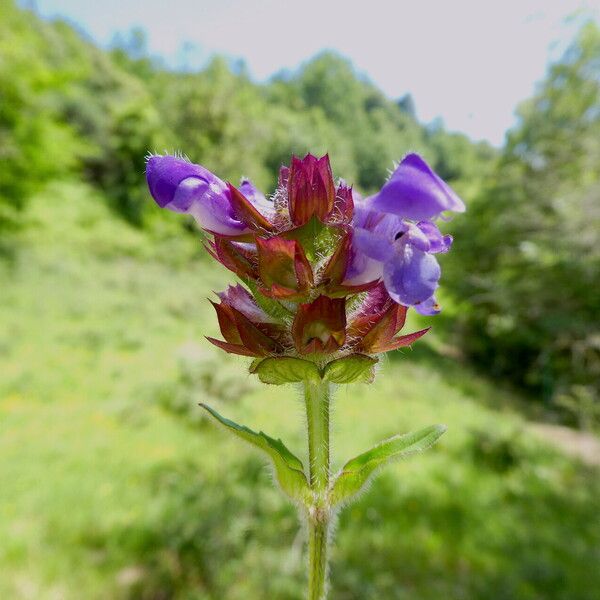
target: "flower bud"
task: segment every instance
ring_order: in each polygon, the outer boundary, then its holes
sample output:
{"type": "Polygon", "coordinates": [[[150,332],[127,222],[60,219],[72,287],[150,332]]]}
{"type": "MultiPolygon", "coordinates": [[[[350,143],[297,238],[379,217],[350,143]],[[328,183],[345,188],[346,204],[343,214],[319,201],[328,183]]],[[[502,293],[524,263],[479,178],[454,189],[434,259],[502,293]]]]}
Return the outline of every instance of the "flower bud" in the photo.
{"type": "Polygon", "coordinates": [[[293,156],[287,180],[289,212],[292,223],[296,226],[300,226],[308,222],[314,214],[321,222],[325,222],[328,215],[333,211],[336,192],[328,156],[326,155],[319,159],[309,153],[303,160],[293,156]]]}

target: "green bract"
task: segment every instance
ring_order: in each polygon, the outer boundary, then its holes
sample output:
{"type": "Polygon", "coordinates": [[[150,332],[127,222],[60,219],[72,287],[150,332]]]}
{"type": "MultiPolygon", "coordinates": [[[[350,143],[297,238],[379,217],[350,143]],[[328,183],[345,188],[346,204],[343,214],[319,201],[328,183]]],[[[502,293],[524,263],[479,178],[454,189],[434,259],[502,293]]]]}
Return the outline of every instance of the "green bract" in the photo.
{"type": "Polygon", "coordinates": [[[339,384],[347,384],[357,382],[361,382],[365,383],[373,381],[375,375],[374,370],[377,359],[366,355],[358,354],[354,354],[349,356],[335,360],[327,364],[323,371],[323,379],[339,384]]]}
{"type": "Polygon", "coordinates": [[[320,370],[314,362],[294,357],[273,357],[262,359],[257,359],[250,365],[250,372],[257,375],[263,383],[278,385],[289,383],[310,382],[316,383],[326,381],[337,384],[346,384],[358,382],[372,382],[374,378],[374,368],[379,359],[361,354],[352,354],[352,355],[331,361],[320,370]]]}
{"type": "Polygon", "coordinates": [[[278,385],[308,381],[320,381],[321,375],[317,366],[312,362],[298,358],[290,357],[279,357],[277,358],[267,358],[253,362],[250,368],[251,373],[255,373],[263,383],[278,385]]]}

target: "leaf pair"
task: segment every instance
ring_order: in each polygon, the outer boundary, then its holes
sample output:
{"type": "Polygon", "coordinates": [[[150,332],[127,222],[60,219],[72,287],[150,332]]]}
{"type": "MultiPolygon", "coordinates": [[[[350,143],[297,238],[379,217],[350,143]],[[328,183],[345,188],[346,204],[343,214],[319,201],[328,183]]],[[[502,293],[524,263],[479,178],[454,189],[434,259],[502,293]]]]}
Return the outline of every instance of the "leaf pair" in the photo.
{"type": "Polygon", "coordinates": [[[274,357],[256,360],[252,364],[250,368],[251,373],[255,373],[263,383],[278,385],[289,383],[308,382],[318,383],[322,381],[327,381],[338,384],[345,384],[357,382],[371,382],[374,377],[374,369],[377,359],[361,354],[352,354],[352,355],[331,361],[322,369],[310,361],[293,357],[274,357]]]}
{"type": "MultiPolygon", "coordinates": [[[[338,504],[347,502],[357,495],[380,468],[404,457],[427,449],[445,432],[446,427],[442,425],[435,425],[407,434],[394,436],[382,442],[368,451],[357,456],[346,463],[334,480],[329,490],[329,505],[333,507],[338,504]]],[[[276,478],[282,490],[293,500],[308,507],[312,502],[312,493],[305,472],[304,465],[279,439],[275,439],[262,432],[256,432],[224,417],[205,404],[200,405],[220,424],[233,434],[260,449],[268,455],[273,464],[276,478]]]]}

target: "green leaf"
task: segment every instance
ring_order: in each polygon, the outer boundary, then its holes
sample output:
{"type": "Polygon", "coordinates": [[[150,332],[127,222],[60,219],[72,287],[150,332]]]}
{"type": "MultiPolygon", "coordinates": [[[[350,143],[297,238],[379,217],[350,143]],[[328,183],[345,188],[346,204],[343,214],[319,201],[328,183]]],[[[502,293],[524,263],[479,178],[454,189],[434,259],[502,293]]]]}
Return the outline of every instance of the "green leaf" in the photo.
{"type": "Polygon", "coordinates": [[[378,360],[369,356],[360,354],[355,354],[335,360],[327,364],[323,373],[323,379],[339,384],[346,384],[356,382],[372,382],[375,376],[374,367],[378,360]]]}
{"type": "Polygon", "coordinates": [[[290,383],[309,381],[317,382],[321,380],[319,369],[315,364],[309,361],[298,358],[290,357],[274,357],[262,359],[259,363],[253,362],[251,366],[251,372],[256,373],[261,381],[268,384],[280,385],[290,383]]]}
{"type": "Polygon", "coordinates": [[[310,497],[310,489],[305,475],[303,463],[288,450],[281,440],[272,438],[263,432],[256,432],[222,416],[206,404],[199,404],[219,423],[235,435],[265,452],[270,458],[273,464],[277,480],[282,490],[293,500],[306,503],[310,497]]]}
{"type": "Polygon", "coordinates": [[[415,432],[402,435],[397,435],[385,440],[365,453],[361,454],[347,462],[337,476],[331,490],[330,495],[332,505],[349,500],[362,489],[377,469],[403,457],[425,450],[433,444],[446,430],[445,425],[434,425],[415,432]]]}

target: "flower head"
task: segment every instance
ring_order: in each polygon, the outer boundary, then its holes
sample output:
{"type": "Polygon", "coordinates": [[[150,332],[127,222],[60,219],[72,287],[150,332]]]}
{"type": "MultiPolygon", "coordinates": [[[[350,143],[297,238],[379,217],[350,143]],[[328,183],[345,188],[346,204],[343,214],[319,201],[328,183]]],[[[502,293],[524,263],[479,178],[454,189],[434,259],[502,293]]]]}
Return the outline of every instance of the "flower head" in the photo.
{"type": "Polygon", "coordinates": [[[214,344],[231,353],[255,357],[303,357],[316,362],[334,360],[352,354],[373,355],[409,345],[426,333],[427,329],[399,336],[409,306],[428,316],[439,311],[434,295],[442,272],[434,255],[448,251],[453,238],[442,234],[432,220],[446,210],[464,211],[462,202],[416,154],[407,156],[378,194],[364,200],[342,181],[335,183],[327,155],[319,158],[310,154],[303,158],[293,157],[290,168],[282,167],[273,199],[267,198],[245,177],[238,187],[223,181],[203,167],[173,156],[152,156],[147,163],[147,180],[152,195],[160,207],[191,214],[202,228],[213,235],[206,248],[214,258],[238,276],[244,284],[228,288],[214,304],[223,340],[208,338],[214,344]]]}

